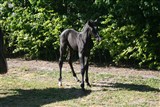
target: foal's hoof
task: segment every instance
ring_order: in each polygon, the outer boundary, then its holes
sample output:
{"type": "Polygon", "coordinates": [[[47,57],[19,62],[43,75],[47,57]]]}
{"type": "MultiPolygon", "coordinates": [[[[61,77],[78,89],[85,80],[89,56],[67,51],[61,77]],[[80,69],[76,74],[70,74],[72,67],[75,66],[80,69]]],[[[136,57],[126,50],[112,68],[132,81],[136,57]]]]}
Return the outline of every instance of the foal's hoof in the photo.
{"type": "Polygon", "coordinates": [[[84,85],[85,84],[82,84],[80,85],[83,91],[85,90],[84,85]]]}
{"type": "Polygon", "coordinates": [[[75,79],[77,82],[81,82],[76,76],[75,79]]]}
{"type": "Polygon", "coordinates": [[[81,83],[80,79],[79,81],[78,79],[77,82],[81,83]]]}
{"type": "Polygon", "coordinates": [[[91,87],[90,83],[87,83],[87,86],[91,87]]]}
{"type": "Polygon", "coordinates": [[[60,80],[58,84],[60,88],[61,86],[62,88],[62,82],[60,80]]]}

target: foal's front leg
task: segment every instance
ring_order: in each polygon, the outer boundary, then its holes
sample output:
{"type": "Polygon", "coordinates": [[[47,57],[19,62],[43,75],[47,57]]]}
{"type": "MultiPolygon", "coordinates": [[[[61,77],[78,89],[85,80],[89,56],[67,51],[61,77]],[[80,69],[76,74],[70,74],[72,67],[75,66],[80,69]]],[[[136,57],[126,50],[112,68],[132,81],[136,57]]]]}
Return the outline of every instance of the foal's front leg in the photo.
{"type": "Polygon", "coordinates": [[[86,72],[86,76],[85,80],[88,86],[91,87],[90,82],[89,84],[88,71],[89,66],[88,61],[88,57],[85,57],[85,66],[86,72]]]}
{"type": "Polygon", "coordinates": [[[82,90],[84,90],[84,79],[85,69],[84,60],[84,56],[80,53],[79,52],[79,56],[81,67],[81,73],[82,77],[81,86],[82,90]]]}

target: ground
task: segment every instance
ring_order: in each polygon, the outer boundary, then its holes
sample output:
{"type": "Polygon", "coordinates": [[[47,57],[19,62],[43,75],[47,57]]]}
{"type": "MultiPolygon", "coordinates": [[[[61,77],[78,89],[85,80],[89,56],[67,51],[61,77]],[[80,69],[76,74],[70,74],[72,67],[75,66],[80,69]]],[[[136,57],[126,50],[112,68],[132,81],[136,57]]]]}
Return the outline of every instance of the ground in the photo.
{"type": "MultiPolygon", "coordinates": [[[[16,107],[54,107],[52,106],[61,107],[105,107],[137,107],[160,107],[160,78],[159,71],[146,70],[142,69],[142,70],[130,68],[126,68],[110,67],[105,66],[103,67],[99,67],[95,65],[90,65],[89,72],[89,76],[92,87],[87,87],[85,92],[80,89],[80,84],[75,81],[71,73],[69,65],[65,61],[63,68],[63,87],[58,87],[59,68],[57,62],[50,62],[46,61],[34,60],[27,61],[23,59],[7,59],[8,67],[8,73],[4,75],[0,75],[0,107],[11,107],[9,106],[16,107]]],[[[78,77],[81,78],[80,70],[80,66],[78,62],[74,62],[73,66],[74,66],[76,72],[78,77]]]]}
{"type": "MultiPolygon", "coordinates": [[[[110,73],[115,75],[130,76],[136,75],[137,76],[141,76],[145,78],[158,78],[159,72],[157,71],[148,70],[140,69],[142,70],[131,68],[124,68],[108,67],[106,66],[102,67],[98,67],[95,65],[90,65],[89,70],[89,71],[94,72],[103,72],[110,73]]],[[[59,71],[59,69],[58,62],[52,62],[37,60],[33,60],[27,61],[23,59],[8,59],[8,64],[9,72],[18,67],[20,68],[23,67],[30,68],[27,70],[31,71],[40,70],[59,71]]],[[[73,65],[74,63],[74,68],[76,72],[79,72],[80,70],[80,66],[78,62],[74,62],[73,65]]],[[[64,63],[63,67],[63,71],[70,71],[70,67],[69,67],[68,63],[64,63]]]]}

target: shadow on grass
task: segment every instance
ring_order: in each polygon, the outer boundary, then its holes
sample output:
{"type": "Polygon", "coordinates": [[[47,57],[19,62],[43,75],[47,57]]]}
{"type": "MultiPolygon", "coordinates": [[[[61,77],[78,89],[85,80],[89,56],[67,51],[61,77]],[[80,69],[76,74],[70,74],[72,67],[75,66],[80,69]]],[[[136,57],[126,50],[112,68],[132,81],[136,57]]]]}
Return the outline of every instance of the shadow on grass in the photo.
{"type": "Polygon", "coordinates": [[[20,89],[15,89],[9,90],[12,94],[15,93],[15,95],[8,96],[3,98],[0,98],[0,107],[39,107],[43,105],[57,102],[80,98],[89,95],[91,92],[91,90],[82,91],[81,89],[71,88],[72,89],[58,88],[49,88],[47,89],[32,89],[28,90],[20,89]]]}
{"type": "Polygon", "coordinates": [[[112,87],[110,88],[115,88],[129,90],[135,91],[146,92],[150,92],[151,91],[156,92],[160,92],[160,90],[156,88],[151,87],[146,85],[130,84],[124,83],[112,83],[108,84],[103,82],[103,83],[96,85],[92,85],[95,87],[109,88],[112,87]]]}

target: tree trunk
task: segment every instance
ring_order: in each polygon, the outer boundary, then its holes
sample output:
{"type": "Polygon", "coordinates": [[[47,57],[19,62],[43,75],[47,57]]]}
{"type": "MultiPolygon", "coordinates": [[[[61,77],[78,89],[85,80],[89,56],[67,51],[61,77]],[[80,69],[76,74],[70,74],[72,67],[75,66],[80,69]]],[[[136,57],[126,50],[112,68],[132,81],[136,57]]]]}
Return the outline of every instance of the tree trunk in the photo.
{"type": "Polygon", "coordinates": [[[8,73],[7,72],[7,65],[6,60],[4,56],[3,49],[3,34],[0,28],[0,74],[8,73]]]}

